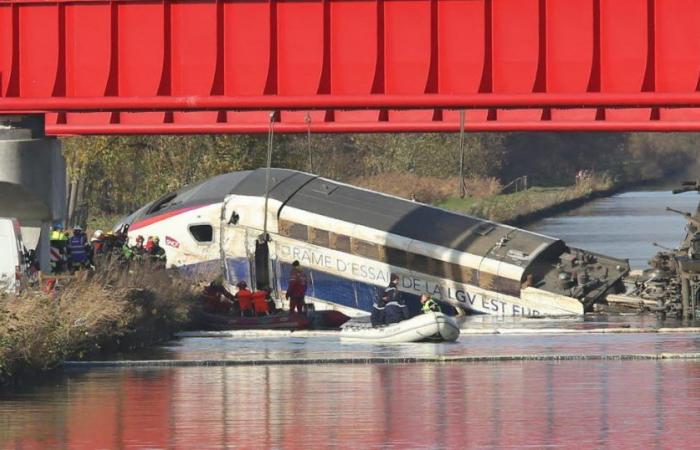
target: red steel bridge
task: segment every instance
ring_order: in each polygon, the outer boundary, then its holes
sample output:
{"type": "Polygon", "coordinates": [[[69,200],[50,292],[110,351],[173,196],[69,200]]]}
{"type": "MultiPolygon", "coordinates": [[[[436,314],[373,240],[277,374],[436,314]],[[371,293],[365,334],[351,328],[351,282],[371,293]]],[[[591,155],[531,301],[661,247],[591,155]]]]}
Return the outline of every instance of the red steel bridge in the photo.
{"type": "Polygon", "coordinates": [[[597,130],[700,131],[700,0],[0,0],[0,114],[44,114],[47,134],[246,133],[268,131],[271,110],[275,112],[276,132],[457,131],[464,116],[465,130],[597,130]]]}

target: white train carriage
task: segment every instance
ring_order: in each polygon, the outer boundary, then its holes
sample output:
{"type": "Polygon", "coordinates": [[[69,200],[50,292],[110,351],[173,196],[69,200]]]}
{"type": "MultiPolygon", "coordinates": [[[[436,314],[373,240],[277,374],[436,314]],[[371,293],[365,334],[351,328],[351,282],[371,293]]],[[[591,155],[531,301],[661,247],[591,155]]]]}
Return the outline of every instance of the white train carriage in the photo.
{"type": "Polygon", "coordinates": [[[490,314],[524,316],[580,314],[606,295],[621,288],[621,278],[629,269],[628,262],[569,248],[560,240],[387,195],[358,188],[297,171],[272,168],[268,206],[265,210],[265,169],[221,175],[163,197],[145,206],[127,218],[130,237],[157,235],[164,244],[169,264],[195,277],[211,278],[223,273],[231,284],[243,279],[253,286],[271,286],[279,295],[286,290],[291,263],[298,259],[307,271],[309,280],[308,297],[316,303],[354,313],[369,311],[379,289],[387,284],[391,271],[401,275],[401,287],[412,309],[418,310],[418,296],[427,291],[437,298],[468,311],[490,314]],[[269,239],[262,238],[266,212],[269,239]]]}

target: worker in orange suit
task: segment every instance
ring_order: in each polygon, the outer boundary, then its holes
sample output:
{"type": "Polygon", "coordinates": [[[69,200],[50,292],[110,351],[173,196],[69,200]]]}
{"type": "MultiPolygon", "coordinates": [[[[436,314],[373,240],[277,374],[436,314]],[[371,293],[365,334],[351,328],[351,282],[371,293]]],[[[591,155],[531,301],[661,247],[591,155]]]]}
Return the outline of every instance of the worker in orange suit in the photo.
{"type": "Polygon", "coordinates": [[[239,306],[241,316],[250,317],[254,315],[253,302],[253,293],[247,288],[247,284],[245,281],[241,281],[235,286],[239,289],[235,296],[239,306]]]}
{"type": "Polygon", "coordinates": [[[256,315],[259,316],[269,315],[271,311],[270,303],[272,300],[270,296],[270,288],[265,288],[260,290],[256,291],[252,294],[253,305],[256,315]]]}

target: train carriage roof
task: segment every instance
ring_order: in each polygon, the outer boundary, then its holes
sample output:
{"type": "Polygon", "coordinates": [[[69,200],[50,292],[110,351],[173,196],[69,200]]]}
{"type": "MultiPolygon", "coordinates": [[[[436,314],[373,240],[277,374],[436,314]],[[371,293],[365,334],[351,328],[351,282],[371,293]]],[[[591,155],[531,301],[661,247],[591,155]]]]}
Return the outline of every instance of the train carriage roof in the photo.
{"type": "MultiPolygon", "coordinates": [[[[528,264],[532,256],[553,244],[561,241],[534,233],[449,211],[439,208],[355,187],[299,172],[275,168],[272,173],[270,196],[288,206],[323,216],[330,217],[412,239],[480,255],[490,254],[497,259],[506,259],[511,263],[523,266],[528,264]]],[[[245,178],[231,193],[242,195],[265,195],[265,169],[258,169],[245,178]]]]}
{"type": "MultiPolygon", "coordinates": [[[[479,255],[486,255],[525,267],[534,255],[555,243],[562,243],[556,239],[415,202],[339,183],[302,172],[284,169],[271,169],[270,197],[282,203],[281,210],[287,205],[302,210],[379,230],[408,238],[479,255]]],[[[184,207],[222,202],[228,194],[255,196],[265,196],[266,170],[262,169],[220,175],[163,197],[142,208],[130,217],[130,222],[184,207]]]]}

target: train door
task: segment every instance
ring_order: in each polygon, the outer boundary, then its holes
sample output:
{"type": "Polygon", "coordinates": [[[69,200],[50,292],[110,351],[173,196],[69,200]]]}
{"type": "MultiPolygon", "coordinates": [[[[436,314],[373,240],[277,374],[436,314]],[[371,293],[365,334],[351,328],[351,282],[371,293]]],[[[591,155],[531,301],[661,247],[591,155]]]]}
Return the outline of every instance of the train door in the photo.
{"type": "Polygon", "coordinates": [[[237,205],[231,198],[227,198],[222,206],[220,230],[220,254],[221,268],[226,281],[229,285],[234,285],[240,281],[244,281],[252,287],[254,285],[253,266],[251,262],[255,249],[254,244],[251,248],[249,236],[253,234],[250,230],[239,224],[240,214],[245,214],[245,210],[241,210],[240,205],[237,205]]]}
{"type": "Polygon", "coordinates": [[[261,242],[257,239],[255,245],[254,263],[255,275],[256,273],[255,285],[258,290],[266,287],[272,288],[273,292],[279,291],[277,271],[279,266],[277,259],[276,246],[270,242],[261,242]]]}
{"type": "Polygon", "coordinates": [[[259,230],[253,229],[246,229],[247,238],[246,253],[247,253],[251,276],[251,286],[258,289],[269,287],[275,290],[276,277],[273,269],[274,265],[276,252],[273,245],[269,242],[264,242],[259,239],[260,234],[259,230]]]}
{"type": "Polygon", "coordinates": [[[269,242],[262,242],[258,239],[256,239],[254,257],[255,281],[255,286],[257,290],[272,286],[271,279],[270,261],[269,242]]]}

